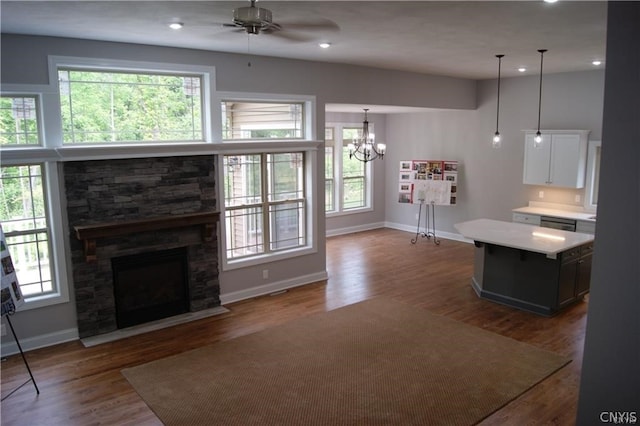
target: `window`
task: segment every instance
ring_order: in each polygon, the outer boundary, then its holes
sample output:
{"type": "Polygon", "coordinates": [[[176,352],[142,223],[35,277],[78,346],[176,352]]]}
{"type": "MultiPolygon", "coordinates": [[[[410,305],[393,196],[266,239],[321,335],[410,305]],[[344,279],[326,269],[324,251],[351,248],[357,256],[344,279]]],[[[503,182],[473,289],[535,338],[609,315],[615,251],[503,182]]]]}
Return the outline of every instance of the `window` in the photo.
{"type": "Polygon", "coordinates": [[[367,206],[366,192],[367,176],[365,163],[350,157],[349,152],[348,143],[354,139],[360,136],[362,128],[351,128],[343,127],[342,146],[342,204],[343,210],[348,210],[362,208],[367,206]]]}
{"type": "MultiPolygon", "coordinates": [[[[27,301],[42,296],[53,296],[59,294],[54,279],[54,263],[52,259],[52,225],[48,208],[46,170],[44,163],[5,164],[0,167],[0,219],[22,293],[27,301]]],[[[38,106],[39,97],[35,95],[13,95],[3,94],[0,103],[0,144],[4,147],[16,148],[42,145],[41,140],[40,118],[38,106]]]]}
{"type": "Polygon", "coordinates": [[[327,127],[325,131],[326,135],[334,135],[335,140],[325,139],[325,181],[326,213],[346,213],[360,211],[371,208],[370,192],[372,168],[370,163],[364,163],[353,158],[349,158],[348,144],[355,138],[359,136],[362,130],[361,125],[346,125],[336,124],[331,127],[327,127]]]}
{"type": "Polygon", "coordinates": [[[21,166],[7,166],[0,168],[0,217],[5,235],[8,248],[11,254],[21,290],[27,301],[30,297],[48,295],[54,293],[56,289],[52,281],[51,242],[49,221],[46,212],[45,190],[42,165],[23,165],[21,166]]]}
{"type": "Polygon", "coordinates": [[[265,153],[245,155],[225,155],[223,159],[225,217],[226,239],[226,260],[238,259],[258,255],[269,254],[306,245],[306,221],[305,156],[303,152],[265,153]]]}
{"type": "Polygon", "coordinates": [[[186,141],[203,141],[203,98],[202,91],[203,83],[201,75],[187,75],[77,69],[58,67],[58,74],[63,134],[63,144],[186,141]]]}
{"type": "Polygon", "coordinates": [[[325,131],[325,212],[333,212],[335,209],[335,185],[334,172],[335,174],[334,159],[335,144],[334,137],[334,128],[327,128],[325,131]]]}
{"type": "Polygon", "coordinates": [[[305,132],[303,123],[304,109],[304,103],[300,102],[290,103],[260,102],[230,101],[222,101],[221,106],[222,114],[223,140],[230,140],[296,139],[302,139],[305,132]]]}
{"type": "Polygon", "coordinates": [[[40,134],[37,104],[37,97],[32,95],[30,96],[3,95],[0,99],[0,145],[7,146],[40,145],[40,134]]]}

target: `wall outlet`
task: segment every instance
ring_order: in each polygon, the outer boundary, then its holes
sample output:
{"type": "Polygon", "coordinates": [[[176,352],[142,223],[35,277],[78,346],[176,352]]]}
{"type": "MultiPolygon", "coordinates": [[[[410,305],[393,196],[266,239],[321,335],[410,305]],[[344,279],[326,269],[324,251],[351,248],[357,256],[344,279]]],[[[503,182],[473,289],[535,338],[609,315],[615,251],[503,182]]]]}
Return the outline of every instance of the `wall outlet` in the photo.
{"type": "Polygon", "coordinates": [[[539,194],[538,195],[540,199],[543,199],[544,197],[544,191],[539,191],[539,194]]]}
{"type": "Polygon", "coordinates": [[[265,280],[269,278],[269,271],[268,269],[264,269],[262,272],[262,276],[265,280]]]}
{"type": "Polygon", "coordinates": [[[581,196],[578,194],[576,194],[575,197],[575,201],[576,203],[580,203],[581,201],[581,196]]]}
{"type": "Polygon", "coordinates": [[[0,336],[5,336],[7,334],[6,329],[6,328],[5,324],[0,324],[0,336]]]}

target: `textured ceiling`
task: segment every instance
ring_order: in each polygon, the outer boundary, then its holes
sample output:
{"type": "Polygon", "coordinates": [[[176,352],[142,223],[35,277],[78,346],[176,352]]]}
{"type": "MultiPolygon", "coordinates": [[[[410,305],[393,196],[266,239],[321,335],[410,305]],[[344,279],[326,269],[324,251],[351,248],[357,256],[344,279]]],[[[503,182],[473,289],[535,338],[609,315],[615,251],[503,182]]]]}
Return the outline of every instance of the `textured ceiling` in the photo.
{"type": "Polygon", "coordinates": [[[552,5],[539,1],[462,2],[400,1],[259,1],[258,6],[273,11],[273,21],[283,25],[285,35],[298,36],[307,40],[295,42],[270,34],[251,36],[223,27],[221,23],[230,23],[234,8],[248,6],[249,1],[44,1],[20,1],[2,0],[0,7],[2,33],[56,36],[202,49],[208,50],[351,64],[477,79],[495,78],[497,71],[496,54],[504,54],[502,76],[522,75],[515,69],[523,65],[528,68],[527,74],[537,74],[539,70],[539,48],[549,49],[544,60],[545,73],[564,72],[593,69],[592,59],[605,60],[606,2],[560,1],[552,5]],[[295,24],[315,22],[321,19],[333,21],[339,30],[298,30],[295,24]],[[168,30],[167,22],[182,21],[186,27],[177,31],[168,30]],[[330,49],[321,49],[316,45],[320,40],[333,43],[330,49]]]}

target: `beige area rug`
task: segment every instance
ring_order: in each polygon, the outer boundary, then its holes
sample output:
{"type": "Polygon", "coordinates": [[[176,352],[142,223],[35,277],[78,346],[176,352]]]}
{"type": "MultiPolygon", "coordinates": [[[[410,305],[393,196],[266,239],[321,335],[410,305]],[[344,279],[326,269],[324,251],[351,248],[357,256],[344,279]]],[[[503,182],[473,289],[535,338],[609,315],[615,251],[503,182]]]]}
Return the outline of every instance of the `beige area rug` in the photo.
{"type": "Polygon", "coordinates": [[[286,324],[121,371],[158,417],[167,425],[465,425],[477,423],[568,363],[569,359],[541,349],[398,302],[377,298],[328,312],[299,319],[286,324]]]}

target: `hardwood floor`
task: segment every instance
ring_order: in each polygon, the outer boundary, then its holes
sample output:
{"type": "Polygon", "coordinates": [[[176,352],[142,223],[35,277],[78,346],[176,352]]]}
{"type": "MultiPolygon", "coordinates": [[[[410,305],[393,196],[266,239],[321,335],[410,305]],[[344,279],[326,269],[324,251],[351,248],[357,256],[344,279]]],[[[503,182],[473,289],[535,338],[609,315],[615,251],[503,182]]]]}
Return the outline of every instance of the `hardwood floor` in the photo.
{"type": "MultiPolygon", "coordinates": [[[[158,420],[120,373],[121,369],[176,354],[214,342],[224,341],[315,313],[327,311],[374,297],[399,300],[472,325],[570,357],[571,363],[483,421],[480,425],[574,425],[575,421],[586,320],[587,302],[582,302],[552,318],[545,318],[479,299],[469,285],[473,269],[473,245],[442,239],[440,246],[423,237],[414,246],[410,242],[413,234],[389,228],[329,238],[327,245],[328,280],[293,289],[279,295],[265,296],[228,305],[229,313],[86,349],[77,341],[28,352],[27,357],[41,392],[38,396],[30,383],[1,403],[1,425],[161,425],[158,420]]],[[[2,363],[2,395],[25,381],[28,376],[19,354],[2,363]]]]}

